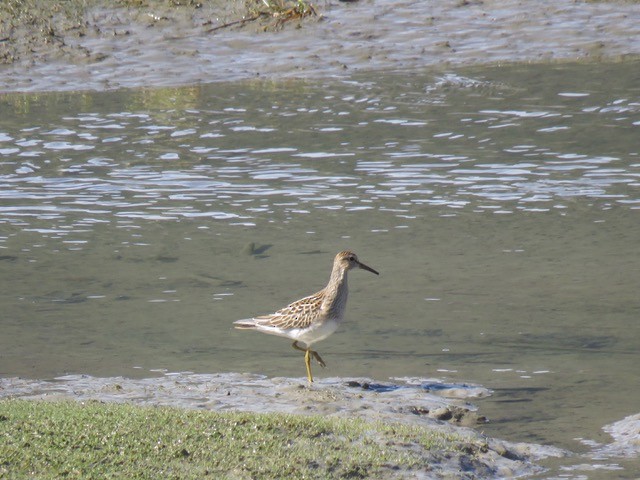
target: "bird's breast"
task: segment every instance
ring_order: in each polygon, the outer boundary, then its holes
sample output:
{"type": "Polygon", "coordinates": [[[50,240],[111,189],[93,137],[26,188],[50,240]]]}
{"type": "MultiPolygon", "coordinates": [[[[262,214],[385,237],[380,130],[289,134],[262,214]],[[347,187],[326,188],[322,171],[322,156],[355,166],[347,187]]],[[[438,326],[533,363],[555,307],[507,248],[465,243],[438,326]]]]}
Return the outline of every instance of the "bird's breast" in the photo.
{"type": "Polygon", "coordinates": [[[312,344],[323,340],[335,332],[340,323],[340,319],[328,318],[324,320],[316,323],[306,329],[295,337],[298,340],[304,342],[307,346],[311,346],[312,344]]]}

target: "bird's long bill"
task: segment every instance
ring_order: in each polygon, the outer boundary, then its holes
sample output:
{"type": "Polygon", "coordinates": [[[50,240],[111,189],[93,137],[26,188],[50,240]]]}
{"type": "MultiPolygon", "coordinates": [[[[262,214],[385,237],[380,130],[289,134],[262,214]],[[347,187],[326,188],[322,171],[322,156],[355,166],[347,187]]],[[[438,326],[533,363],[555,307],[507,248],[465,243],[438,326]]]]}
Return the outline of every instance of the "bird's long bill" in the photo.
{"type": "Polygon", "coordinates": [[[358,261],[358,264],[360,268],[364,269],[373,273],[377,275],[379,275],[379,272],[378,272],[372,268],[358,261]]]}

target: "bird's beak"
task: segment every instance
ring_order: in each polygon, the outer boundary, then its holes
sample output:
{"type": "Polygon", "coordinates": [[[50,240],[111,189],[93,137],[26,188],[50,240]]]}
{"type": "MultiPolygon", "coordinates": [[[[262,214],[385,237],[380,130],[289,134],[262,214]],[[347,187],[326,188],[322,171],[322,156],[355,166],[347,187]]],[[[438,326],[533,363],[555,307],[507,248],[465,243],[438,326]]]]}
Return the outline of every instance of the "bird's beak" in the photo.
{"type": "Polygon", "coordinates": [[[357,262],[360,268],[371,272],[377,275],[379,275],[379,272],[378,272],[372,268],[358,261],[359,262],[357,262]]]}

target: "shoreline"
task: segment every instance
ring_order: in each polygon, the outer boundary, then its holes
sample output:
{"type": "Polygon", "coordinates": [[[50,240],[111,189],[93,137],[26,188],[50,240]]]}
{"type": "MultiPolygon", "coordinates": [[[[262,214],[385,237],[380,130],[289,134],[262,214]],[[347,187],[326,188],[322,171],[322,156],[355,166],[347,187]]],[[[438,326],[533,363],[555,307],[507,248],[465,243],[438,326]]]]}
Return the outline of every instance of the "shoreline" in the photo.
{"type": "Polygon", "coordinates": [[[34,13],[15,12],[0,22],[0,93],[90,90],[99,91],[125,88],[186,86],[205,83],[259,79],[279,80],[298,79],[344,78],[356,72],[409,71],[420,69],[441,69],[487,64],[511,63],[621,61],[640,58],[640,3],[623,1],[589,2],[530,0],[434,2],[425,9],[424,3],[408,0],[343,2],[328,0],[312,3],[318,15],[277,23],[277,18],[236,23],[228,27],[215,29],[246,18],[247,12],[242,2],[216,0],[177,7],[158,2],[120,4],[111,8],[102,0],[64,2],[59,5],[59,0],[46,0],[51,10],[41,9],[41,17],[34,13]]]}
{"type": "MultiPolygon", "coordinates": [[[[410,455],[410,463],[377,465],[393,477],[427,473],[433,478],[515,478],[562,470],[582,470],[592,463],[633,461],[640,452],[636,439],[640,430],[640,412],[602,427],[609,442],[581,439],[588,451],[579,453],[548,445],[506,440],[485,436],[480,425],[487,422],[473,403],[491,395],[491,391],[481,386],[466,384],[446,384],[434,379],[406,378],[383,382],[362,378],[323,378],[309,386],[304,378],[267,377],[262,375],[233,373],[199,374],[188,372],[157,372],[161,376],[140,378],[110,377],[94,377],[86,375],[68,375],[47,380],[38,380],[15,377],[0,377],[0,431],[21,428],[14,411],[15,401],[28,403],[27,408],[39,413],[38,402],[50,409],[68,411],[63,418],[75,417],[87,406],[95,406],[101,415],[108,415],[113,425],[120,425],[133,415],[139,416],[152,411],[166,412],[174,419],[172,424],[179,424],[179,418],[186,416],[199,419],[217,418],[222,422],[233,422],[238,415],[247,417],[243,422],[266,422],[279,429],[279,419],[289,415],[294,424],[302,424],[301,431],[279,432],[292,438],[305,434],[304,425],[322,420],[327,432],[339,431],[354,422],[355,427],[369,424],[372,432],[383,426],[387,441],[402,455],[410,455]],[[436,448],[416,451],[415,440],[406,441],[406,428],[414,438],[439,438],[436,448]],[[121,407],[127,409],[123,415],[108,413],[121,407]]],[[[70,442],[55,455],[76,459],[82,447],[70,442]]],[[[168,439],[180,439],[181,431],[173,429],[168,439]]],[[[190,448],[209,449],[209,444],[200,442],[190,448]]],[[[314,471],[323,478],[332,472],[320,469],[314,471]]],[[[0,465],[0,473],[11,473],[6,465],[0,465]]],[[[259,442],[272,440],[269,433],[259,442]]],[[[21,457],[24,452],[21,446],[16,450],[21,457]]],[[[85,419],[80,425],[71,428],[88,426],[85,419]]],[[[145,442],[140,439],[134,440],[135,445],[145,442]]]]}
{"type": "Polygon", "coordinates": [[[177,478],[279,478],[283,477],[306,478],[403,478],[426,475],[430,478],[511,478],[540,472],[541,468],[516,458],[505,459],[511,452],[496,450],[486,442],[456,434],[447,434],[420,427],[393,423],[371,422],[348,418],[336,419],[313,415],[267,414],[202,411],[164,407],[98,402],[0,400],[0,433],[8,439],[0,447],[0,474],[57,478],[72,473],[74,478],[110,477],[153,478],[169,476],[177,478]]]}
{"type": "MultiPolygon", "coordinates": [[[[63,408],[73,401],[81,409],[83,405],[99,404],[106,408],[118,404],[141,409],[152,407],[173,410],[176,415],[209,414],[230,417],[243,413],[254,419],[264,418],[277,424],[279,416],[290,415],[302,422],[322,420],[337,430],[345,422],[363,422],[369,426],[382,425],[395,431],[407,428],[441,440],[437,448],[417,452],[413,441],[402,440],[401,432],[391,440],[404,455],[421,455],[423,466],[416,471],[414,463],[383,466],[388,474],[413,475],[423,471],[437,478],[501,478],[536,474],[544,470],[537,462],[548,457],[560,458],[571,456],[570,452],[549,446],[504,441],[485,436],[474,428],[486,421],[469,401],[490,395],[490,391],[480,386],[466,385],[445,385],[432,380],[407,379],[403,381],[379,383],[369,379],[333,378],[322,379],[309,386],[305,379],[269,378],[260,375],[228,373],[223,374],[166,373],[159,377],[132,379],[120,377],[102,378],[83,375],[70,375],[46,381],[15,378],[0,378],[0,407],[14,400],[54,403],[63,408]]],[[[9,408],[3,417],[12,418],[9,408]]],[[[208,448],[205,443],[197,448],[208,448]]],[[[290,432],[293,439],[299,435],[290,432]]]]}

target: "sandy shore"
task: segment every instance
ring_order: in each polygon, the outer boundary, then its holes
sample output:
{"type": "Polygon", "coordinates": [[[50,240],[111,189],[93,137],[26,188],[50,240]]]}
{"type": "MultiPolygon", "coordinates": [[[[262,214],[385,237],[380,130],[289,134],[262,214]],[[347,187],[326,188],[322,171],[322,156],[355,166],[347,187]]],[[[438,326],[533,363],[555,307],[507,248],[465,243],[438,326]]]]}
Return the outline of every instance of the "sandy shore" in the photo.
{"type": "Polygon", "coordinates": [[[136,6],[108,6],[101,1],[41,2],[40,16],[29,0],[22,11],[5,12],[0,23],[0,92],[82,90],[100,90],[146,86],[164,87],[257,78],[279,79],[348,76],[354,72],[438,68],[484,63],[619,60],[640,55],[640,3],[623,1],[585,2],[570,0],[453,0],[443,2],[410,0],[341,2],[336,0],[324,0],[314,3],[318,15],[284,22],[265,18],[218,29],[222,25],[248,18],[244,2],[213,0],[177,6],[159,2],[136,2],[136,6]]]}

